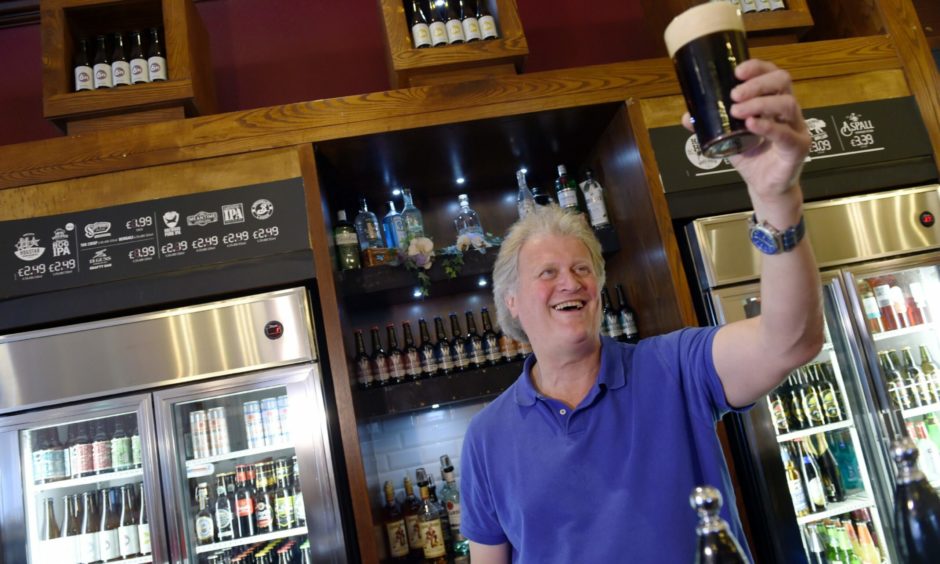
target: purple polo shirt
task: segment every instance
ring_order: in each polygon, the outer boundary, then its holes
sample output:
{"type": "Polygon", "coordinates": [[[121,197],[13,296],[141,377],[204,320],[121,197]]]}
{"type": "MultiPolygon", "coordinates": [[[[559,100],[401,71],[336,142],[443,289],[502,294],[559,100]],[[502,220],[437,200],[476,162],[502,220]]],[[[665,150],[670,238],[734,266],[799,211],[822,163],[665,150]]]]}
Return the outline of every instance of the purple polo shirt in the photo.
{"type": "Polygon", "coordinates": [[[697,518],[688,501],[693,487],[707,483],[720,489],[724,499],[722,513],[739,542],[745,543],[726,464],[714,426],[730,409],[712,359],[712,344],[717,327],[685,329],[629,345],[603,337],[599,378],[586,397],[574,410],[537,392],[529,377],[534,358],[530,355],[518,380],[471,420],[464,441],[461,462],[461,532],[471,540],[484,544],[510,543],[513,563],[684,563],[693,561],[697,518]]]}

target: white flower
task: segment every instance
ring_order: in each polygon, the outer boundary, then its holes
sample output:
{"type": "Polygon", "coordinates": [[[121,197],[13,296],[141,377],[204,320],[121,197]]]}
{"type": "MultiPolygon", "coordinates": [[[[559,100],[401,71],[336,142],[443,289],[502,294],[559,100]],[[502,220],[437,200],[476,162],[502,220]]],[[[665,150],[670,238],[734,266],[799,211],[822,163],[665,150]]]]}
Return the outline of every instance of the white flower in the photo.
{"type": "Polygon", "coordinates": [[[488,246],[483,236],[475,233],[474,233],[460,235],[457,240],[456,246],[459,251],[464,252],[472,247],[478,250],[486,248],[488,246]]]}
{"type": "Polygon", "coordinates": [[[433,243],[428,237],[418,237],[411,240],[408,249],[407,254],[412,257],[419,255],[424,255],[429,256],[433,254],[433,243]]]}

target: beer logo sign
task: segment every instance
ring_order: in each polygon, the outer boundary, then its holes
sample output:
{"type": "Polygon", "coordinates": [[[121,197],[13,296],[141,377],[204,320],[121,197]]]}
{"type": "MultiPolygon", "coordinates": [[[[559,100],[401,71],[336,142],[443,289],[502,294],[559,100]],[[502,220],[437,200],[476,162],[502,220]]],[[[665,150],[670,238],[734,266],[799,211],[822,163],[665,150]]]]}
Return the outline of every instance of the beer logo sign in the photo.
{"type": "Polygon", "coordinates": [[[216,212],[199,211],[195,214],[187,216],[187,226],[196,226],[205,227],[205,226],[218,221],[218,213],[216,212]]]}
{"type": "Polygon", "coordinates": [[[39,238],[33,233],[26,233],[20,237],[18,241],[15,245],[15,256],[24,261],[33,261],[44,255],[45,247],[39,246],[39,238]]]}
{"type": "Polygon", "coordinates": [[[180,218],[179,212],[174,211],[168,211],[163,214],[162,219],[165,225],[164,234],[166,237],[177,236],[181,234],[181,228],[178,226],[180,218]]]}
{"type": "Polygon", "coordinates": [[[692,134],[687,140],[685,146],[685,153],[690,163],[696,167],[703,170],[711,170],[721,165],[724,159],[715,159],[707,157],[703,154],[696,135],[692,134]]]}
{"type": "Polygon", "coordinates": [[[69,244],[70,236],[66,233],[66,229],[56,228],[52,238],[52,249],[53,257],[59,257],[71,254],[69,244]]]}
{"type": "Polygon", "coordinates": [[[89,260],[89,266],[90,270],[94,270],[106,268],[111,268],[111,257],[107,254],[108,248],[104,248],[96,251],[94,255],[89,260]]]}
{"type": "Polygon", "coordinates": [[[87,71],[80,71],[77,76],[78,80],[78,82],[84,83],[90,81],[91,77],[87,71]]]}
{"type": "Polygon", "coordinates": [[[96,222],[85,225],[84,232],[87,239],[98,239],[110,236],[111,223],[106,221],[96,222]]]}
{"type": "Polygon", "coordinates": [[[826,122],[817,118],[810,118],[805,120],[806,125],[813,141],[819,141],[827,139],[829,137],[825,129],[827,126],[826,122]]]}
{"type": "Polygon", "coordinates": [[[263,199],[256,200],[252,205],[250,209],[253,217],[259,220],[265,220],[271,217],[274,211],[274,206],[269,200],[261,198],[263,199]]]}
{"type": "Polygon", "coordinates": [[[244,208],[242,203],[238,203],[234,204],[223,205],[222,208],[223,225],[227,225],[245,222],[244,208]]]}
{"type": "Polygon", "coordinates": [[[95,76],[96,80],[103,81],[107,78],[107,74],[106,73],[103,69],[100,69],[95,72],[95,76]]]}
{"type": "Polygon", "coordinates": [[[845,137],[851,137],[858,134],[873,133],[875,129],[871,120],[862,120],[860,115],[853,112],[846,117],[840,129],[840,133],[845,137]]]}

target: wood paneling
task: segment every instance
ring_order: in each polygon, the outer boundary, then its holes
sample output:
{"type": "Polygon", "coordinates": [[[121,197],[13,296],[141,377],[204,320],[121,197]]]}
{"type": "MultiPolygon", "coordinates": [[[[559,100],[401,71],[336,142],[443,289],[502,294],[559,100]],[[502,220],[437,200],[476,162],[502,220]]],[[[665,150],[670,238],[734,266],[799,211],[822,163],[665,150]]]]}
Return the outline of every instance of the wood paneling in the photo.
{"type": "Polygon", "coordinates": [[[75,135],[109,129],[113,129],[164,121],[185,119],[185,110],[181,105],[167,108],[147,110],[104,117],[72,120],[67,123],[67,131],[69,135],[75,135]]]}

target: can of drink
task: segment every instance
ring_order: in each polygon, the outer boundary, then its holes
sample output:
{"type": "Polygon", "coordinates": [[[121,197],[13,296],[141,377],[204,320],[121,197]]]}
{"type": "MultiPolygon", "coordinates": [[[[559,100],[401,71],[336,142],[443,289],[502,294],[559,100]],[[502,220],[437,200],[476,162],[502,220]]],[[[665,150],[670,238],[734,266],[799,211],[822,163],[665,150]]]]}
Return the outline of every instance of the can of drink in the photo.
{"type": "Polygon", "coordinates": [[[195,459],[204,458],[210,456],[209,440],[206,411],[202,410],[192,410],[189,415],[190,419],[192,441],[193,447],[193,455],[195,459]]]}
{"type": "Polygon", "coordinates": [[[230,448],[225,409],[225,407],[216,407],[210,408],[207,413],[210,444],[210,450],[212,455],[226,454],[230,452],[230,448]]]}
{"type": "Polygon", "coordinates": [[[284,444],[289,443],[290,439],[289,434],[289,430],[290,426],[288,422],[288,395],[282,395],[277,397],[278,413],[279,422],[281,430],[281,442],[284,444]]]}
{"type": "Polygon", "coordinates": [[[261,409],[258,401],[252,400],[243,403],[243,410],[247,443],[249,449],[259,448],[265,445],[263,423],[262,425],[261,409]]]}
{"type": "Polygon", "coordinates": [[[281,439],[281,429],[278,410],[277,399],[273,397],[262,399],[260,403],[263,426],[264,445],[270,445],[278,444],[281,439]]]}

